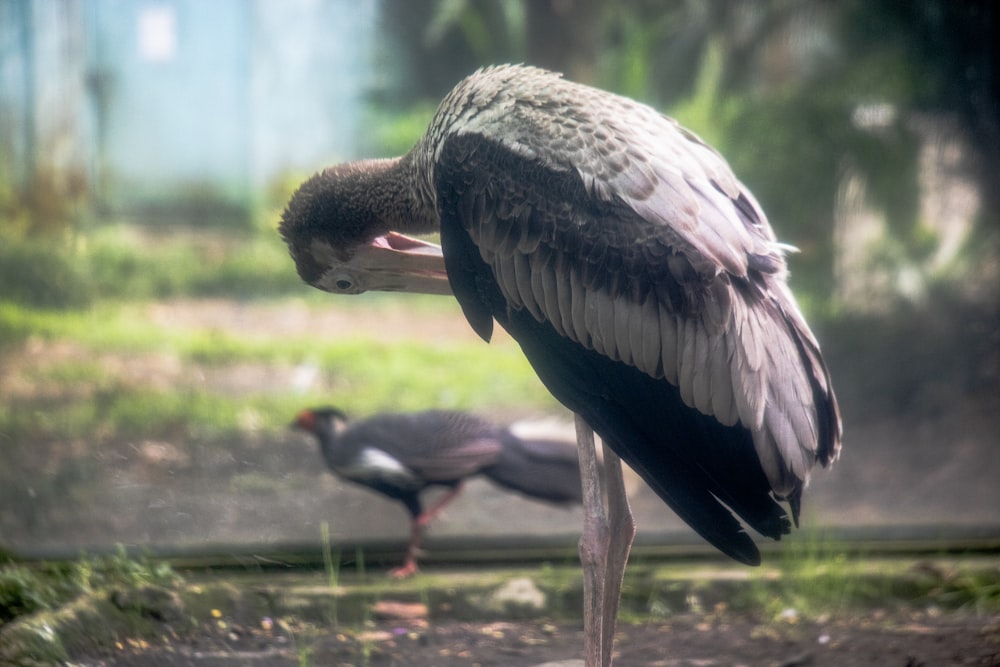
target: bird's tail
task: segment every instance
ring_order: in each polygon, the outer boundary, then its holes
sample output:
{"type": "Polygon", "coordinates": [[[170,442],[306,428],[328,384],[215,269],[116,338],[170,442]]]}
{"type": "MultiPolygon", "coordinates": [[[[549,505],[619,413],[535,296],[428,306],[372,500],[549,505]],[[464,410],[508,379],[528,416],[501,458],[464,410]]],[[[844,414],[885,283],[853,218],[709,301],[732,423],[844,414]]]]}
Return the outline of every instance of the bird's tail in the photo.
{"type": "Polygon", "coordinates": [[[503,487],[520,492],[530,497],[557,503],[580,503],[582,497],[580,472],[576,444],[562,440],[538,438],[520,438],[509,432],[503,438],[503,449],[496,462],[482,471],[485,476],[503,487]]]}

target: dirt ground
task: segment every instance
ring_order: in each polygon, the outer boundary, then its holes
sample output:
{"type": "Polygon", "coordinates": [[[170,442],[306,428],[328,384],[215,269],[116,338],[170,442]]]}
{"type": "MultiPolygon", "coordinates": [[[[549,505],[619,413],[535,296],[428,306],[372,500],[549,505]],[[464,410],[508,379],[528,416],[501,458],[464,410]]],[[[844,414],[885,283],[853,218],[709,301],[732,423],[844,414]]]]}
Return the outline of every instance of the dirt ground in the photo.
{"type": "MultiPolygon", "coordinates": [[[[821,622],[797,622],[794,617],[775,623],[761,624],[744,617],[685,615],[663,622],[619,627],[615,667],[746,665],[832,667],[871,665],[907,667],[966,666],[1000,666],[1000,617],[955,616],[921,612],[903,615],[870,614],[821,622]]],[[[331,630],[303,638],[301,628],[253,627],[223,624],[210,625],[184,642],[170,642],[161,648],[142,645],[123,646],[117,655],[75,663],[95,667],[227,667],[231,665],[282,667],[289,665],[469,667],[534,666],[552,663],[565,667],[581,664],[583,637],[581,625],[535,621],[479,623],[452,622],[430,623],[419,620],[404,622],[380,621],[362,634],[351,634],[331,630]]]]}

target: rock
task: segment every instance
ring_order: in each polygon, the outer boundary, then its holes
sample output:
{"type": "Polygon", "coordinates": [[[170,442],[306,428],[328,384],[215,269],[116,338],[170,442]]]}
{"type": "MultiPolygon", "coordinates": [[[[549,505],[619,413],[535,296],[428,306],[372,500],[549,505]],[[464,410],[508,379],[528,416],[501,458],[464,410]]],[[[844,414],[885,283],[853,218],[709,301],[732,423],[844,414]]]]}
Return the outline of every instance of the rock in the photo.
{"type": "Polygon", "coordinates": [[[514,617],[533,617],[538,616],[546,612],[547,604],[547,595],[537,587],[532,579],[525,577],[519,577],[508,581],[499,587],[485,594],[481,600],[482,608],[486,611],[494,612],[514,617]]]}
{"type": "Polygon", "coordinates": [[[110,602],[121,611],[137,613],[144,617],[167,623],[179,622],[184,616],[184,604],[177,592],[153,585],[146,585],[131,589],[119,589],[112,592],[109,598],[110,602]]]}

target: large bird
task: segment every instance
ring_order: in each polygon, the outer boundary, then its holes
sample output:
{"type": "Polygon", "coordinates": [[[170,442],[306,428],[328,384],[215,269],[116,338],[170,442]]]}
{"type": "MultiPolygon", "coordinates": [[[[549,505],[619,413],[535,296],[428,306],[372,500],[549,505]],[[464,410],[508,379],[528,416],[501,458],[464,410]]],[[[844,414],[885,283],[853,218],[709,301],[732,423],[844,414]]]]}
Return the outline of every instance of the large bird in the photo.
{"type": "Polygon", "coordinates": [[[299,411],[292,426],[314,435],[326,463],[337,476],[381,493],[402,503],[411,517],[411,535],[404,563],[389,574],[399,579],[417,572],[417,557],[426,527],[441,510],[461,493],[466,479],[480,474],[501,486],[532,498],[560,504],[581,502],[581,482],[576,448],[570,443],[552,439],[519,437],[510,430],[464,412],[435,410],[413,413],[384,413],[349,423],[345,414],[332,406],[299,411]],[[424,510],[420,494],[433,485],[449,489],[435,504],[424,510]]]}
{"type": "Polygon", "coordinates": [[[778,242],[759,204],[718,153],[672,119],[641,103],[560,78],[559,74],[524,66],[499,66],[478,70],[444,97],[425,134],[411,151],[399,158],[361,161],[332,167],[308,179],[290,199],[279,228],[304,282],[335,294],[376,290],[454,293],[474,331],[488,341],[495,320],[516,339],[541,380],[559,401],[576,413],[584,491],[585,525],[579,551],[584,568],[586,664],[609,666],[622,576],[634,531],[615,453],[627,462],[685,522],[723,552],[744,563],[758,564],[760,552],[735,516],[762,534],[778,540],[797,521],[802,493],[814,464],[830,465],[840,450],[841,422],[827,367],[786,283],[786,246],[778,242]],[[608,504],[605,516],[592,432],[603,436],[608,504]],[[440,232],[441,248],[402,234],[440,232]]]}

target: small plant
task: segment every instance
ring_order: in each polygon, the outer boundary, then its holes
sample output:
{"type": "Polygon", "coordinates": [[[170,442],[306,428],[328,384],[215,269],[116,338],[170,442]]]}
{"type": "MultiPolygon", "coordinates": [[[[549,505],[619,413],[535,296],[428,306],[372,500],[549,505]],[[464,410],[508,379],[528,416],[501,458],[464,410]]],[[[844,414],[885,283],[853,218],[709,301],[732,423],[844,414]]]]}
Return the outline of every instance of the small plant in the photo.
{"type": "Polygon", "coordinates": [[[118,545],[115,554],[98,557],[83,557],[72,565],[72,573],[77,580],[79,589],[83,592],[90,592],[99,588],[105,588],[113,585],[131,587],[149,584],[164,586],[174,586],[180,579],[167,562],[154,562],[145,554],[134,557],[129,555],[124,545],[118,545]]]}
{"type": "Polygon", "coordinates": [[[1000,610],[1000,569],[994,566],[983,569],[955,569],[947,567],[939,567],[929,563],[919,563],[912,570],[920,597],[940,607],[965,611],[975,614],[992,614],[1000,610]]]}
{"type": "Polygon", "coordinates": [[[338,606],[339,597],[336,589],[339,587],[340,555],[339,550],[335,551],[331,549],[329,526],[326,521],[321,521],[321,541],[324,566],[327,576],[328,587],[332,588],[329,605],[329,621],[333,626],[337,626],[339,621],[338,606]]]}
{"type": "Polygon", "coordinates": [[[766,615],[773,619],[805,616],[809,617],[844,611],[856,602],[863,593],[861,588],[864,584],[857,576],[853,559],[849,558],[842,546],[818,535],[810,534],[793,542],[783,549],[779,565],[780,573],[776,580],[771,581],[762,606],[766,615]]]}
{"type": "MultiPolygon", "coordinates": [[[[365,601],[362,606],[363,612],[361,622],[362,633],[360,637],[361,663],[362,667],[368,667],[371,662],[371,658],[375,648],[375,642],[368,630],[373,625],[372,610],[375,601],[374,597],[365,601]]],[[[366,565],[363,547],[358,546],[355,553],[356,559],[356,568],[359,586],[366,584],[366,565]]]]}
{"type": "Polygon", "coordinates": [[[315,651],[314,646],[305,644],[302,644],[297,647],[297,655],[299,667],[311,667],[313,664],[313,658],[315,651]]]}
{"type": "Polygon", "coordinates": [[[329,525],[327,521],[322,521],[320,526],[321,530],[321,538],[324,566],[327,575],[329,588],[337,588],[339,583],[340,553],[338,549],[334,552],[331,548],[329,525]]]}
{"type": "Polygon", "coordinates": [[[20,616],[51,608],[67,595],[52,574],[24,565],[10,564],[0,568],[0,626],[20,616]]]}

